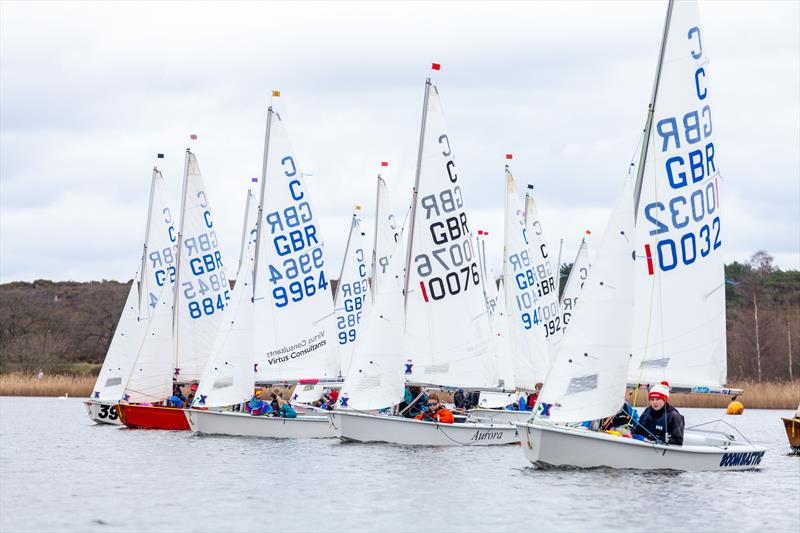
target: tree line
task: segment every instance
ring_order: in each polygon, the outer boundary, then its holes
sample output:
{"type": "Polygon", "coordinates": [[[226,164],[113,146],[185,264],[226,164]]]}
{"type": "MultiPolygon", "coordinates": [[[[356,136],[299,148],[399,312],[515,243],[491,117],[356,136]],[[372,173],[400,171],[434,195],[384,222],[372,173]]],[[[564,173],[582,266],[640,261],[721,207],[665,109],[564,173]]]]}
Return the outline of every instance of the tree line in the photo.
{"type": "MultiPolygon", "coordinates": [[[[82,283],[38,280],[31,283],[17,282],[0,285],[0,373],[21,372],[71,373],[96,372],[102,364],[131,284],[107,280],[82,283]]],[[[730,380],[785,381],[800,378],[800,270],[783,271],[773,265],[773,257],[760,250],[748,262],[725,265],[727,314],[728,376],[730,380]]],[[[563,264],[560,270],[562,291],[572,264],[563,264]]]]}

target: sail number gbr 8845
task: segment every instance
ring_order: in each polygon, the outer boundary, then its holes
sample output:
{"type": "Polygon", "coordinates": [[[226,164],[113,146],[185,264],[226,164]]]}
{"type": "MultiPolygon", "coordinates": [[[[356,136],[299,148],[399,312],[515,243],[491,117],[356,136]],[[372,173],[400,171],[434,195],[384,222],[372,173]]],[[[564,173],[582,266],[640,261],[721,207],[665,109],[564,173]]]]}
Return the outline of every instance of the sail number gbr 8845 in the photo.
{"type": "Polygon", "coordinates": [[[467,290],[473,285],[479,286],[480,279],[467,221],[467,216],[463,208],[463,200],[453,159],[447,134],[441,134],[438,139],[445,161],[445,170],[452,186],[420,198],[419,206],[424,212],[424,222],[427,226],[426,246],[419,248],[429,250],[429,253],[422,252],[413,257],[416,270],[421,279],[419,283],[422,297],[425,302],[444,299],[446,295],[455,295],[467,290]]]}
{"type": "MultiPolygon", "coordinates": [[[[649,273],[653,275],[655,267],[664,272],[688,266],[710,255],[721,246],[718,183],[718,174],[714,157],[714,145],[712,141],[712,122],[706,71],[707,60],[704,56],[699,26],[693,26],[686,32],[678,32],[679,39],[686,37],[687,41],[679,44],[691,55],[690,68],[684,70],[681,64],[678,79],[667,79],[666,90],[675,89],[685,83],[692,87],[686,106],[692,106],[688,111],[665,117],[656,122],[651,142],[656,153],[656,181],[654,196],[642,197],[644,204],[642,212],[650,236],[658,236],[654,251],[648,242],[643,247],[649,273]]],[[[648,188],[648,177],[645,173],[643,195],[648,188]]],[[[674,95],[663,95],[673,99],[674,95]]]]}

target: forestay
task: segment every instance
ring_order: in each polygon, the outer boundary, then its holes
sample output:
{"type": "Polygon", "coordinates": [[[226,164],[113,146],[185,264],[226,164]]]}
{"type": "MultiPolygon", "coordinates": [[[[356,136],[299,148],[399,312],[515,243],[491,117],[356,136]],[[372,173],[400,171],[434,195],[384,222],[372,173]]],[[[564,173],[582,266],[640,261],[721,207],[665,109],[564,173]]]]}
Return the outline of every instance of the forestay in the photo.
{"type": "Polygon", "coordinates": [[[565,333],[567,327],[571,320],[572,314],[578,302],[579,295],[588,276],[591,266],[589,261],[588,246],[584,237],[581,241],[576,257],[569,274],[561,299],[562,327],[565,333]]]}
{"type": "Polygon", "coordinates": [[[92,400],[116,403],[122,399],[135,363],[144,342],[151,317],[155,314],[163,291],[163,297],[171,308],[171,289],[175,273],[175,247],[176,235],[172,215],[161,171],[154,168],[152,177],[149,207],[142,258],[137,275],[132,283],[120,318],[93,391],[92,400]]]}
{"type": "Polygon", "coordinates": [[[494,357],[491,328],[486,310],[486,303],[480,287],[480,274],[468,224],[465,192],[455,162],[453,145],[446,131],[438,90],[428,80],[426,91],[414,203],[412,207],[411,231],[407,258],[405,314],[406,351],[409,355],[407,379],[412,382],[475,388],[498,387],[498,373],[494,357]]]}
{"type": "Polygon", "coordinates": [[[537,310],[538,326],[547,343],[551,361],[555,356],[557,346],[563,335],[557,284],[558,268],[554,269],[547,242],[544,235],[539,212],[532,194],[528,192],[525,197],[525,220],[527,232],[527,239],[536,276],[536,290],[538,298],[537,310]]]}
{"type": "Polygon", "coordinates": [[[553,422],[576,422],[602,418],[618,412],[624,398],[629,357],[631,318],[633,297],[631,281],[634,267],[632,235],[633,231],[632,190],[628,179],[616,203],[598,250],[594,265],[584,286],[580,306],[573,315],[571,326],[565,335],[539,397],[540,416],[553,422]]]}
{"type": "MultiPolygon", "coordinates": [[[[505,200],[505,219],[503,268],[505,305],[508,318],[509,345],[512,357],[516,387],[532,390],[536,383],[543,381],[549,367],[550,355],[543,328],[543,299],[539,291],[540,280],[537,268],[537,256],[528,240],[531,231],[530,227],[526,229],[522,210],[520,209],[514,177],[507,167],[505,174],[506,195],[505,200]]],[[[546,286],[549,282],[545,280],[542,284],[546,286]]]]}
{"type": "Polygon", "coordinates": [[[361,222],[354,213],[351,223],[334,303],[337,332],[337,340],[341,357],[341,373],[346,375],[350,365],[353,349],[360,340],[362,325],[362,320],[365,316],[367,306],[371,300],[367,264],[369,251],[367,238],[361,227],[361,222]]]}
{"type": "Polygon", "coordinates": [[[175,352],[175,376],[178,382],[192,382],[199,381],[211,356],[211,352],[231,294],[221,247],[214,223],[212,209],[195,155],[187,149],[182,205],[181,226],[178,249],[179,255],[173,329],[175,352]]]}
{"type": "Polygon", "coordinates": [[[255,280],[255,378],[257,382],[292,381],[309,378],[338,378],[339,370],[333,304],[329,283],[326,277],[324,241],[321,236],[299,164],[293,154],[282,118],[270,108],[268,122],[268,135],[265,157],[265,178],[262,184],[255,280]]]}
{"type": "Polygon", "coordinates": [[[675,2],[667,29],[660,81],[653,92],[655,102],[651,133],[641,168],[641,185],[636,222],[636,232],[635,305],[632,342],[633,356],[629,378],[632,383],[656,383],[667,379],[672,386],[720,386],[726,383],[725,295],[718,165],[713,137],[709,66],[696,1],[675,2]]]}

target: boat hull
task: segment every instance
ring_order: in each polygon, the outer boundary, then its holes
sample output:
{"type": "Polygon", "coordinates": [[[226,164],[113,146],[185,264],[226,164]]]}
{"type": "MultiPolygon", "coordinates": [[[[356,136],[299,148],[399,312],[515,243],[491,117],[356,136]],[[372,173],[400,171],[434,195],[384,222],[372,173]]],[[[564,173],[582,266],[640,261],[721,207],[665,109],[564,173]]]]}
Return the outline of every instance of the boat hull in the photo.
{"type": "Polygon", "coordinates": [[[531,411],[515,411],[503,409],[496,409],[482,408],[477,408],[469,409],[468,413],[473,419],[482,420],[490,420],[495,422],[510,423],[516,422],[523,423],[527,422],[534,413],[531,411]]]}
{"type": "Polygon", "coordinates": [[[795,453],[800,453],[800,418],[783,418],[783,420],[789,443],[795,453]]]}
{"type": "Polygon", "coordinates": [[[400,417],[340,411],[334,411],[330,415],[341,439],[345,441],[366,442],[381,442],[404,445],[437,446],[481,446],[515,444],[519,442],[519,434],[515,426],[508,424],[484,422],[471,422],[448,424],[443,424],[400,417]]]}
{"type": "Polygon", "coordinates": [[[118,404],[117,408],[120,419],[125,426],[132,429],[150,429],[173,430],[183,430],[188,431],[190,428],[184,413],[185,409],[157,406],[146,406],[127,404],[118,404]]]}
{"type": "Polygon", "coordinates": [[[101,403],[89,400],[84,402],[89,418],[97,424],[112,425],[123,425],[119,417],[116,404],[101,403]]]}
{"type": "Polygon", "coordinates": [[[522,449],[527,459],[538,468],[602,468],[656,470],[702,471],[742,470],[758,468],[766,449],[725,439],[705,437],[699,432],[693,435],[690,429],[686,431],[683,446],[661,445],[579,428],[526,423],[518,424],[521,434],[522,449]]]}
{"type": "Polygon", "coordinates": [[[251,437],[304,439],[325,438],[333,438],[337,436],[336,431],[327,415],[301,415],[296,418],[287,418],[264,416],[255,416],[245,413],[226,411],[213,411],[190,409],[185,412],[190,429],[195,433],[210,435],[221,435],[251,437]]]}

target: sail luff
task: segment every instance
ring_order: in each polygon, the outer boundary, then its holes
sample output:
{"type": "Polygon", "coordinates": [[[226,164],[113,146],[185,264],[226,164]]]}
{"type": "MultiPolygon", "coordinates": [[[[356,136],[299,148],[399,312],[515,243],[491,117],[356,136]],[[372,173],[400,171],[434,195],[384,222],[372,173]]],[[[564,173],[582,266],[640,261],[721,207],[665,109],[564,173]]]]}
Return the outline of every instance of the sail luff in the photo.
{"type": "Polygon", "coordinates": [[[237,280],[238,282],[239,275],[246,251],[249,222],[249,215],[252,196],[252,191],[248,188],[246,196],[246,200],[244,213],[244,219],[240,247],[239,262],[237,268],[237,280]]]}
{"type": "Polygon", "coordinates": [[[263,217],[263,211],[265,199],[267,168],[272,119],[274,112],[272,106],[269,106],[267,112],[267,119],[265,131],[265,137],[262,162],[262,169],[258,210],[258,215],[256,227],[256,239],[254,265],[253,270],[252,296],[255,300],[257,288],[257,276],[260,256],[262,235],[263,217]]]}
{"type": "Polygon", "coordinates": [[[378,282],[376,274],[377,274],[377,258],[378,238],[380,219],[380,191],[382,179],[380,172],[377,177],[375,212],[375,221],[373,231],[374,232],[373,239],[372,260],[370,273],[372,285],[371,290],[372,298],[372,303],[374,303],[377,292],[378,282]]]}
{"type": "Polygon", "coordinates": [[[649,105],[639,162],[638,163],[636,180],[634,186],[634,201],[633,205],[634,213],[634,222],[638,221],[638,211],[649,143],[654,118],[656,102],[660,83],[672,13],[673,12],[674,0],[668,0],[667,10],[662,37],[652,93],[649,105]]]}
{"type": "Polygon", "coordinates": [[[430,92],[432,86],[430,76],[425,81],[425,89],[417,158],[415,174],[415,184],[412,193],[412,198],[409,231],[407,247],[405,268],[403,289],[404,303],[404,331],[407,317],[408,305],[408,291],[410,278],[411,260],[411,253],[413,244],[416,215],[417,199],[420,181],[427,116],[430,92]]]}
{"type": "Polygon", "coordinates": [[[137,312],[140,320],[142,312],[142,299],[145,292],[145,281],[148,243],[151,226],[152,212],[157,176],[161,174],[155,166],[151,178],[151,183],[148,206],[148,210],[143,247],[142,257],[140,265],[140,275],[138,295],[138,305],[137,312]]]}
{"type": "Polygon", "coordinates": [[[180,259],[182,254],[184,226],[186,217],[185,213],[189,171],[189,160],[191,153],[188,147],[185,153],[185,162],[183,180],[183,184],[180,213],[181,219],[180,218],[176,252],[176,273],[175,277],[172,316],[173,360],[173,367],[178,369],[178,356],[179,352],[178,341],[179,316],[181,285],[180,277],[182,261],[180,259]]]}
{"type": "Polygon", "coordinates": [[[338,279],[337,289],[334,295],[334,303],[338,302],[338,299],[341,288],[343,275],[345,270],[346,262],[348,258],[352,236],[357,224],[357,218],[355,213],[351,218],[351,222],[347,240],[338,279]]]}

